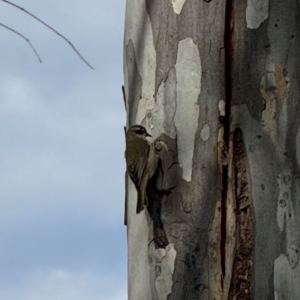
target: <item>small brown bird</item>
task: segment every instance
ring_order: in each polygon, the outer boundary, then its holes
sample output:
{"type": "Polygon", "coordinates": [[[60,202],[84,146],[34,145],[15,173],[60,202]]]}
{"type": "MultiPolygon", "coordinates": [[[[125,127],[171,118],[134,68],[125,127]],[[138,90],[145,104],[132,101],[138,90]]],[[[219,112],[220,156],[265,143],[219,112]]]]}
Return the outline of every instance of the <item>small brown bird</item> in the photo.
{"type": "Polygon", "coordinates": [[[132,125],[126,133],[126,149],[125,154],[127,166],[127,170],[129,174],[131,179],[135,186],[138,194],[137,199],[137,205],[136,212],[139,213],[144,209],[144,205],[147,205],[148,201],[147,200],[146,190],[148,182],[153,176],[157,168],[158,158],[155,152],[154,147],[146,138],[151,136],[142,125],[132,125]]]}

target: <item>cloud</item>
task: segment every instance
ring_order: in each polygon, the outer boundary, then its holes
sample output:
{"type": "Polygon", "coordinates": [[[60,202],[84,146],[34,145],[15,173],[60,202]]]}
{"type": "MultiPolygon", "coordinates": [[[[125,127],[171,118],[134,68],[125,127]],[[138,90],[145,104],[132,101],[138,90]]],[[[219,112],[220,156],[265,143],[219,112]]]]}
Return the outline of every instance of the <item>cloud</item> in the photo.
{"type": "Polygon", "coordinates": [[[40,269],[31,272],[28,277],[21,282],[17,290],[14,285],[0,285],[0,299],[27,300],[80,300],[84,299],[91,300],[123,300],[127,299],[127,293],[126,288],[123,283],[113,278],[107,277],[96,273],[84,272],[73,272],[69,270],[61,269],[53,269],[47,270],[40,269]]]}

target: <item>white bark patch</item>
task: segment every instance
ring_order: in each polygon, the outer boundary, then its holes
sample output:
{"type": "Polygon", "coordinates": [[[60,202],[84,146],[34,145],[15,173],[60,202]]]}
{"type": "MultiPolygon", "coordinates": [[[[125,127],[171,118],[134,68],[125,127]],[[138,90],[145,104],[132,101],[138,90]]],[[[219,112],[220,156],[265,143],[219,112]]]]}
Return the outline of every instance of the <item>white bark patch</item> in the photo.
{"type": "Polygon", "coordinates": [[[183,6],[186,1],[187,0],[171,0],[174,12],[177,14],[180,14],[181,11],[183,6]]]}
{"type": "Polygon", "coordinates": [[[292,268],[296,266],[299,260],[300,243],[299,230],[299,219],[297,211],[298,211],[295,199],[292,199],[293,196],[292,189],[299,189],[298,183],[295,179],[292,185],[292,177],[293,175],[291,170],[287,169],[281,173],[278,180],[279,188],[279,194],[277,214],[277,219],[278,225],[281,230],[285,232],[286,246],[286,252],[289,263],[292,268]]]}
{"type": "Polygon", "coordinates": [[[200,133],[201,138],[203,141],[207,141],[209,139],[210,135],[210,127],[208,123],[207,123],[203,125],[200,133]]]}
{"type": "Polygon", "coordinates": [[[300,299],[300,291],[299,287],[300,279],[300,265],[298,262],[298,266],[294,268],[291,267],[287,258],[283,253],[275,260],[274,267],[274,292],[275,300],[287,299],[292,300],[296,300],[300,299]]]}
{"type": "Polygon", "coordinates": [[[247,0],[246,16],[247,26],[248,28],[253,29],[257,29],[261,24],[264,21],[268,18],[269,12],[269,0],[247,0]]]}
{"type": "Polygon", "coordinates": [[[176,136],[176,131],[174,121],[175,114],[176,108],[176,102],[173,100],[176,96],[176,77],[175,70],[176,69],[172,68],[168,75],[167,81],[161,83],[158,89],[157,96],[156,104],[152,111],[147,113],[147,120],[148,126],[152,129],[153,137],[158,137],[162,133],[174,139],[176,136]]]}
{"type": "Polygon", "coordinates": [[[138,108],[136,116],[136,124],[141,124],[152,129],[153,129],[153,126],[149,125],[153,122],[149,119],[151,118],[146,118],[147,114],[148,111],[152,111],[154,109],[155,105],[155,101],[153,97],[149,98],[144,98],[142,97],[139,102],[138,108]]]}
{"type": "Polygon", "coordinates": [[[225,101],[224,100],[220,100],[218,105],[219,109],[219,112],[221,116],[225,116],[225,101]]]}
{"type": "Polygon", "coordinates": [[[198,128],[199,106],[197,102],[201,87],[201,78],[202,70],[199,51],[197,46],[190,37],[179,42],[178,47],[178,52],[176,66],[177,88],[177,102],[175,118],[175,125],[177,133],[178,159],[183,170],[183,178],[187,181],[191,181],[195,134],[198,128]]]}
{"type": "MultiPolygon", "coordinates": [[[[141,124],[143,118],[145,117],[147,109],[152,109],[155,103],[153,95],[153,91],[155,90],[155,81],[156,59],[156,53],[154,45],[152,29],[150,19],[146,9],[145,1],[138,1],[132,0],[127,2],[126,8],[125,29],[125,35],[124,40],[125,44],[125,48],[131,38],[134,45],[138,69],[142,79],[142,98],[139,103],[136,119],[136,123],[141,124]]],[[[125,68],[125,85],[127,88],[127,73],[125,68]]],[[[126,57],[124,59],[125,62],[126,57]]]]}
{"type": "Polygon", "coordinates": [[[151,265],[154,270],[154,281],[157,298],[156,296],[155,300],[167,300],[168,295],[171,293],[173,283],[172,276],[174,272],[174,265],[177,252],[176,251],[173,244],[169,244],[165,249],[160,248],[153,251],[149,260],[151,265]]]}
{"type": "Polygon", "coordinates": [[[146,216],[146,209],[136,215],[137,193],[133,184],[129,178],[128,187],[128,205],[127,209],[128,239],[128,268],[130,271],[130,275],[128,289],[128,299],[137,300],[145,300],[152,299],[152,292],[150,286],[144,283],[150,282],[150,271],[147,254],[148,250],[149,236],[145,232],[150,232],[148,222],[146,216]]]}

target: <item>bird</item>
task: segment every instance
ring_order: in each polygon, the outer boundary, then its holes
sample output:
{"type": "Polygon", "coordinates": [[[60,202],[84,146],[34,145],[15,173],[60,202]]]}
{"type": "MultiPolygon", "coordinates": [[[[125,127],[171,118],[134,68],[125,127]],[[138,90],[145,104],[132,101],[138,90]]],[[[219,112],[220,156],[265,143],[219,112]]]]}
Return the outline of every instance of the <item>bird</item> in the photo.
{"type": "Polygon", "coordinates": [[[137,191],[137,202],[136,213],[139,214],[144,208],[148,203],[146,191],[147,185],[149,181],[153,176],[157,168],[158,162],[158,158],[154,149],[154,145],[147,140],[147,137],[151,137],[151,136],[142,125],[134,125],[130,126],[126,133],[126,148],[125,155],[128,173],[131,179],[134,184],[137,191]]]}

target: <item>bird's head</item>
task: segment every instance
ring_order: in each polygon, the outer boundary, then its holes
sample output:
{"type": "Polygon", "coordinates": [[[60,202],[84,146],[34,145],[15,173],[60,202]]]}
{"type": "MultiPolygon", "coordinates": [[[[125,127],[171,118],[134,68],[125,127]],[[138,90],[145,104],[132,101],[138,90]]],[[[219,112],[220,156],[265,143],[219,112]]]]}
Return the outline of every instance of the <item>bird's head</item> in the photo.
{"type": "Polygon", "coordinates": [[[146,130],[143,126],[139,125],[134,125],[132,126],[128,129],[127,134],[134,134],[138,136],[146,138],[147,137],[152,137],[146,130]]]}

